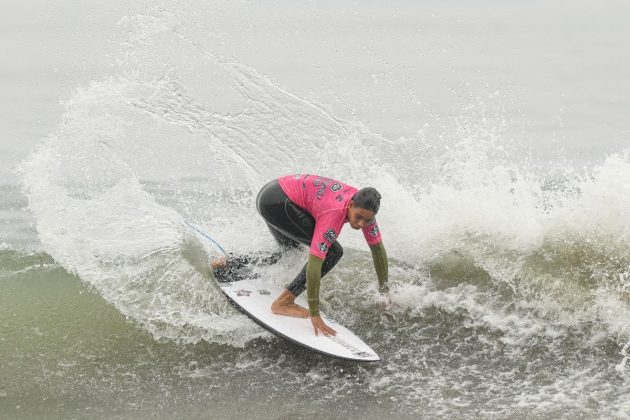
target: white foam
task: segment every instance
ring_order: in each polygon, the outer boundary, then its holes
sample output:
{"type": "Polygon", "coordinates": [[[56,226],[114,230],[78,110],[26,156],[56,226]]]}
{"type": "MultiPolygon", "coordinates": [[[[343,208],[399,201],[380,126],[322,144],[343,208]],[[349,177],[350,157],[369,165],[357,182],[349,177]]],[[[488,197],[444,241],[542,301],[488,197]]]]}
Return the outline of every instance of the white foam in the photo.
{"type": "MultiPolygon", "coordinates": [[[[220,338],[244,327],[210,283],[180,255],[185,239],[181,222],[191,219],[211,231],[221,243],[242,253],[275,246],[257,213],[252,198],[262,184],[279,175],[294,172],[322,173],[358,186],[373,185],[384,195],[379,220],[390,257],[424,270],[436,260],[454,250],[470,257],[496,284],[513,289],[517,311],[501,311],[463,278],[461,286],[442,291],[429,288],[401,287],[415,299],[399,297],[401,304],[418,311],[432,304],[448,311],[466,310],[472,323],[504,331],[506,343],[516,344],[533,335],[558,335],[554,321],[566,327],[585,320],[597,321],[603,301],[594,299],[595,291],[602,288],[615,299],[618,310],[627,310],[627,303],[606,277],[618,277],[616,261],[625,261],[629,249],[630,165],[628,151],[611,156],[587,176],[568,167],[553,168],[559,179],[557,188],[549,188],[549,175],[538,172],[502,137],[501,118],[453,121],[456,128],[439,139],[439,148],[423,135],[403,140],[401,150],[359,122],[342,121],[323,107],[292,94],[250,68],[204,50],[199,43],[177,32],[177,19],[157,10],[121,20],[120,25],[132,30],[119,58],[121,74],[77,90],[65,104],[64,122],[31,155],[21,169],[42,245],[56,260],[94,286],[111,303],[158,335],[193,341],[202,338],[239,342],[261,334],[256,328],[236,339],[220,338]],[[597,287],[584,286],[570,277],[531,264],[535,257],[543,260],[573,248],[594,250],[612,258],[585,263],[584,271],[599,269],[594,279],[603,283],[597,287]],[[213,192],[245,191],[213,203],[202,196],[161,197],[159,183],[153,192],[144,187],[145,180],[179,180],[183,189],[190,177],[209,180],[206,187],[213,192]],[[230,116],[214,111],[221,98],[202,90],[196,74],[212,74],[214,84],[239,95],[245,106],[230,116]]],[[[344,232],[340,239],[346,247],[365,248],[362,237],[344,232]]],[[[612,315],[606,323],[614,334],[627,334],[612,315]]]]}
{"type": "Polygon", "coordinates": [[[474,286],[467,284],[463,284],[446,290],[434,290],[425,286],[405,286],[397,290],[392,296],[392,302],[400,308],[399,310],[410,309],[414,311],[421,311],[431,308],[438,308],[448,313],[456,314],[464,312],[466,319],[465,327],[484,327],[504,334],[501,338],[502,342],[512,345],[524,345],[533,337],[539,338],[544,337],[555,338],[564,332],[548,320],[537,316],[524,304],[519,304],[515,310],[506,310],[500,303],[488,298],[484,292],[480,291],[474,286]]]}

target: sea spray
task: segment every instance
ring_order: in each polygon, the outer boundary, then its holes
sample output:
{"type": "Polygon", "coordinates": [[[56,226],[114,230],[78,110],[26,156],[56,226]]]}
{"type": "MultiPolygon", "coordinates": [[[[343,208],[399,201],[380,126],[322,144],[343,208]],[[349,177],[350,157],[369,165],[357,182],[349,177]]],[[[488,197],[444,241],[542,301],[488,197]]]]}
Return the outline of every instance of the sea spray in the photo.
{"type": "MultiPolygon", "coordinates": [[[[626,366],[628,331],[628,251],[628,151],[621,151],[586,171],[561,164],[542,169],[511,144],[501,118],[463,119],[455,130],[436,140],[420,134],[400,142],[371,132],[363,122],[341,120],[323,106],[301,98],[249,67],[207,49],[183,30],[176,20],[150,9],[147,14],[120,22],[136,29],[119,58],[120,73],[77,90],[65,103],[64,120],[21,166],[24,186],[44,251],[160,344],[181,346],[228,344],[229,349],[200,369],[179,366],[184,378],[246,377],[249,388],[267,395],[273,382],[286,395],[285,383],[305,401],[322,390],[337,401],[357,395],[391,402],[408,415],[447,416],[457,406],[468,416],[505,417],[509,416],[620,415],[627,406],[626,366]],[[359,186],[374,185],[384,195],[379,220],[390,258],[393,308],[388,314],[378,312],[371,259],[362,239],[346,228],[339,240],[346,250],[343,262],[322,282],[322,302],[335,318],[347,323],[388,358],[381,368],[352,370],[353,382],[325,359],[308,365],[309,355],[292,353],[230,307],[214,287],[207,266],[212,252],[182,228],[186,219],[212,232],[230,251],[243,253],[275,250],[275,244],[255,210],[254,199],[259,187],[274,177],[293,172],[321,173],[359,186]]],[[[287,283],[305,255],[294,253],[264,273],[276,284],[287,283]]]]}

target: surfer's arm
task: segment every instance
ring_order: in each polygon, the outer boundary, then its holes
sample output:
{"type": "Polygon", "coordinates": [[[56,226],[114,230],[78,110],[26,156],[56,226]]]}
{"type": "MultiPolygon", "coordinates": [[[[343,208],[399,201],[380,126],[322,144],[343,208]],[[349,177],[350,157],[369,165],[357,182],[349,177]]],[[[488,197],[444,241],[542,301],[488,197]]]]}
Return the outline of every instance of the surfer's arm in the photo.
{"type": "Polygon", "coordinates": [[[379,293],[386,293],[389,291],[388,280],[388,261],[386,252],[382,241],[378,242],[380,243],[374,245],[370,245],[370,248],[374,265],[378,280],[379,284],[379,293]]]}
{"type": "Polygon", "coordinates": [[[307,297],[310,315],[313,316],[319,316],[319,294],[322,268],[324,260],[309,253],[309,256],[306,268],[307,292],[307,297]]]}
{"type": "Polygon", "coordinates": [[[319,291],[321,276],[321,271],[324,260],[316,256],[309,254],[306,271],[307,287],[307,296],[312,325],[313,325],[315,334],[318,335],[320,331],[326,335],[336,335],[336,331],[326,325],[320,317],[319,310],[319,291]]]}

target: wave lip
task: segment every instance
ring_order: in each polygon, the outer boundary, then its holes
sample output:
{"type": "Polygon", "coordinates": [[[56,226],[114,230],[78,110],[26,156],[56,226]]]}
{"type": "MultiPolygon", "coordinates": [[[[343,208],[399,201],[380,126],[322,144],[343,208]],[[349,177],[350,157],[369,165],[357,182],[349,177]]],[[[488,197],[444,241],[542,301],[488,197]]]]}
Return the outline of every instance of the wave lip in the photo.
{"type": "MultiPolygon", "coordinates": [[[[210,225],[220,242],[241,253],[273,246],[262,221],[257,218],[252,198],[260,186],[273,177],[292,172],[322,172],[357,185],[370,183],[384,194],[383,210],[379,217],[391,255],[422,271],[457,252],[484,273],[483,288],[489,293],[503,294],[501,304],[512,304],[547,314],[561,324],[572,322],[602,322],[616,334],[628,335],[628,331],[600,313],[609,301],[622,308],[628,305],[626,281],[629,267],[630,161],[628,150],[610,157],[587,174],[560,165],[542,174],[527,166],[529,161],[510,147],[494,119],[480,118],[480,122],[463,121],[442,147],[430,147],[426,138],[399,139],[402,145],[371,132],[364,124],[340,120],[324,108],[291,94],[249,67],[218,57],[181,33],[173,17],[159,14],[122,19],[120,25],[132,25],[131,37],[121,57],[121,75],[89,84],[66,101],[63,122],[29,157],[20,169],[43,248],[65,268],[96,288],[107,301],[154,333],[155,337],[189,341],[204,339],[240,343],[261,333],[249,330],[238,338],[225,338],[233,331],[244,331],[244,324],[225,304],[200,263],[191,262],[190,249],[196,247],[183,231],[184,219],[210,225]],[[212,83],[242,97],[243,108],[227,116],[213,111],[222,98],[203,90],[195,74],[207,74],[212,83]],[[211,180],[202,186],[192,186],[194,179],[211,180]]],[[[447,274],[456,277],[426,280],[447,283],[479,285],[466,274],[447,274]]],[[[349,235],[341,239],[349,249],[363,246],[362,239],[349,235]]],[[[447,302],[451,291],[438,297],[447,302]]]]}
{"type": "Polygon", "coordinates": [[[25,191],[28,196],[30,208],[37,222],[37,230],[43,247],[58,263],[98,290],[99,294],[122,313],[142,325],[158,339],[166,338],[186,342],[195,342],[202,339],[241,346],[251,338],[263,335],[257,328],[253,328],[224,303],[208,276],[194,267],[183,253],[186,247],[181,216],[173,210],[157,203],[152,195],[145,191],[125,162],[103,164],[98,162],[112,156],[111,147],[102,145],[97,134],[87,142],[86,147],[79,147],[84,140],[80,135],[89,123],[87,119],[78,134],[64,126],[62,131],[65,137],[52,136],[37,149],[23,165],[25,191]],[[85,161],[91,161],[94,170],[85,171],[85,161]],[[77,147],[75,153],[67,155],[63,152],[69,148],[77,147]],[[92,156],[99,149],[101,155],[92,156]]]}

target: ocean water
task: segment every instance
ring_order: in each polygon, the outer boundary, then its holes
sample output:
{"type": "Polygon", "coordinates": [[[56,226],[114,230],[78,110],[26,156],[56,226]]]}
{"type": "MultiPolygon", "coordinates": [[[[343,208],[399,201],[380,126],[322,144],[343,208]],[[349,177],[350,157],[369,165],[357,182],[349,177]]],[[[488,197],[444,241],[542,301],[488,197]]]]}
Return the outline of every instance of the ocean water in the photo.
{"type": "MultiPolygon", "coordinates": [[[[630,7],[622,2],[397,2],[386,6],[368,2],[315,3],[298,6],[289,2],[141,2],[120,6],[97,2],[68,13],[71,3],[8,3],[2,47],[8,58],[1,77],[4,92],[0,200],[0,418],[630,418],[630,412],[630,58],[623,52],[630,35],[626,22],[630,7]],[[353,364],[312,353],[274,337],[234,310],[215,286],[207,264],[218,252],[183,225],[187,220],[210,232],[226,248],[236,253],[271,252],[276,248],[254,206],[256,191],[273,177],[294,172],[320,173],[357,186],[372,185],[384,195],[378,219],[390,260],[392,309],[381,310],[370,255],[360,235],[347,228],[338,239],[346,251],[341,262],[321,283],[324,310],[360,335],[384,359],[378,364],[353,364]]],[[[260,272],[274,284],[287,284],[303,262],[307,251],[298,251],[260,272]]]]}

